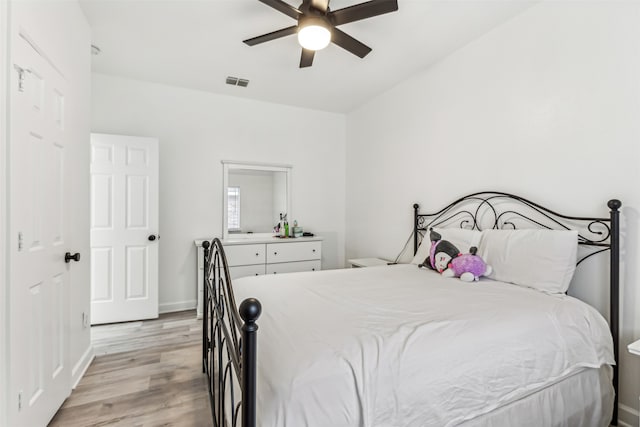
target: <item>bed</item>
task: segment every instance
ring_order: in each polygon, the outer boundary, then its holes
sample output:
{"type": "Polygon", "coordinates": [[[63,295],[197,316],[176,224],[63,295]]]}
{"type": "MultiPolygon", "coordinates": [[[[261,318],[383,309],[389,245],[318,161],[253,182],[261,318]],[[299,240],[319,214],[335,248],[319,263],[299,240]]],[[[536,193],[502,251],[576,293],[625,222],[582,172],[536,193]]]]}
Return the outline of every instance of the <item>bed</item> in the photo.
{"type": "Polygon", "coordinates": [[[230,282],[222,244],[218,239],[205,246],[205,303],[203,338],[203,369],[207,374],[215,426],[476,426],[533,425],[600,426],[617,423],[617,389],[619,200],[609,201],[610,217],[582,217],[562,215],[515,195],[499,192],[482,192],[465,196],[432,213],[420,213],[414,204],[413,261],[409,264],[244,278],[230,282]],[[433,228],[460,247],[477,243],[482,256],[495,264],[496,274],[469,284],[421,267],[433,228]],[[598,258],[601,252],[609,252],[610,323],[592,307],[565,293],[576,266],[598,258]],[[517,241],[529,244],[523,253],[529,257],[536,253],[536,243],[543,251],[535,272],[511,268],[519,262],[517,241]],[[560,252],[563,247],[580,246],[585,249],[560,252]]]}

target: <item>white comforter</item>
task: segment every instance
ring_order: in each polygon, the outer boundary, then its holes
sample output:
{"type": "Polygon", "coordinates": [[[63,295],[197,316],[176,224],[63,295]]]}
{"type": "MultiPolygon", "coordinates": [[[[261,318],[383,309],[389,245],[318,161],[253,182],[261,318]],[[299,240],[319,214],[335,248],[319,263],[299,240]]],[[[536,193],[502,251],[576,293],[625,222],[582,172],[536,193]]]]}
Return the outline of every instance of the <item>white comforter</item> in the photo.
{"type": "Polygon", "coordinates": [[[450,426],[475,417],[534,392],[582,368],[614,363],[610,333],[606,322],[595,309],[571,297],[546,295],[534,290],[489,280],[471,284],[441,277],[436,273],[409,265],[389,266],[243,278],[234,282],[237,303],[250,296],[261,300],[263,313],[258,322],[258,425],[263,427],[416,426],[450,426]]]}

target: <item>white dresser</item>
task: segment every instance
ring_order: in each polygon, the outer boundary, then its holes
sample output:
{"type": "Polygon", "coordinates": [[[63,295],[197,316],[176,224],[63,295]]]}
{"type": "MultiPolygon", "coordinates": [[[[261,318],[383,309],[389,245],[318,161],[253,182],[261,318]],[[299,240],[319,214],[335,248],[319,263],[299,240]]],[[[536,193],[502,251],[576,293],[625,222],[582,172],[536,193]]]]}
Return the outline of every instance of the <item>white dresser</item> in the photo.
{"type": "MultiPolygon", "coordinates": [[[[322,237],[306,237],[291,239],[282,239],[269,237],[253,239],[246,238],[238,239],[228,239],[222,241],[229,267],[231,279],[247,276],[267,274],[280,274],[284,273],[321,270],[322,246],[322,237]]],[[[204,250],[201,245],[206,239],[194,240],[197,248],[197,313],[198,319],[202,316],[204,293],[204,250]]]]}

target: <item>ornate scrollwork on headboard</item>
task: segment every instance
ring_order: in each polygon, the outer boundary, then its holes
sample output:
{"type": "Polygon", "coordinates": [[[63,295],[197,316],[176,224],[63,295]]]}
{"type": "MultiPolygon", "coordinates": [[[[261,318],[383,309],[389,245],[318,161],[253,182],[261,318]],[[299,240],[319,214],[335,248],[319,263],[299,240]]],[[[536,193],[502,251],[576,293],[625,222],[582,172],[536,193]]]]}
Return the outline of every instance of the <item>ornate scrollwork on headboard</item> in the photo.
{"type": "Polygon", "coordinates": [[[611,244],[611,218],[569,216],[561,214],[519,196],[502,192],[490,191],[474,193],[460,198],[436,212],[430,213],[418,213],[418,204],[414,205],[415,217],[414,253],[417,249],[419,236],[432,227],[455,227],[478,230],[489,229],[504,229],[535,228],[555,230],[578,230],[578,244],[597,248],[579,258],[578,264],[598,253],[608,250],[611,244]]]}

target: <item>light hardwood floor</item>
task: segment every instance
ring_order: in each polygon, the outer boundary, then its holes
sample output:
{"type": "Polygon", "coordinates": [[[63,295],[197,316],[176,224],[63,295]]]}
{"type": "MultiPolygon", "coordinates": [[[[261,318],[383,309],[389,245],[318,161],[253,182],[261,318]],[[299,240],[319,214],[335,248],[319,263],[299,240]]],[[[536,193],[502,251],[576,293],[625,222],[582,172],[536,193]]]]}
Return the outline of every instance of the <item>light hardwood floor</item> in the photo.
{"type": "Polygon", "coordinates": [[[212,425],[206,382],[201,367],[201,320],[196,320],[195,310],[161,315],[159,319],[91,327],[92,343],[97,356],[80,382],[49,425],[58,427],[121,426],[133,427],[162,426],[208,427],[212,425]]]}

